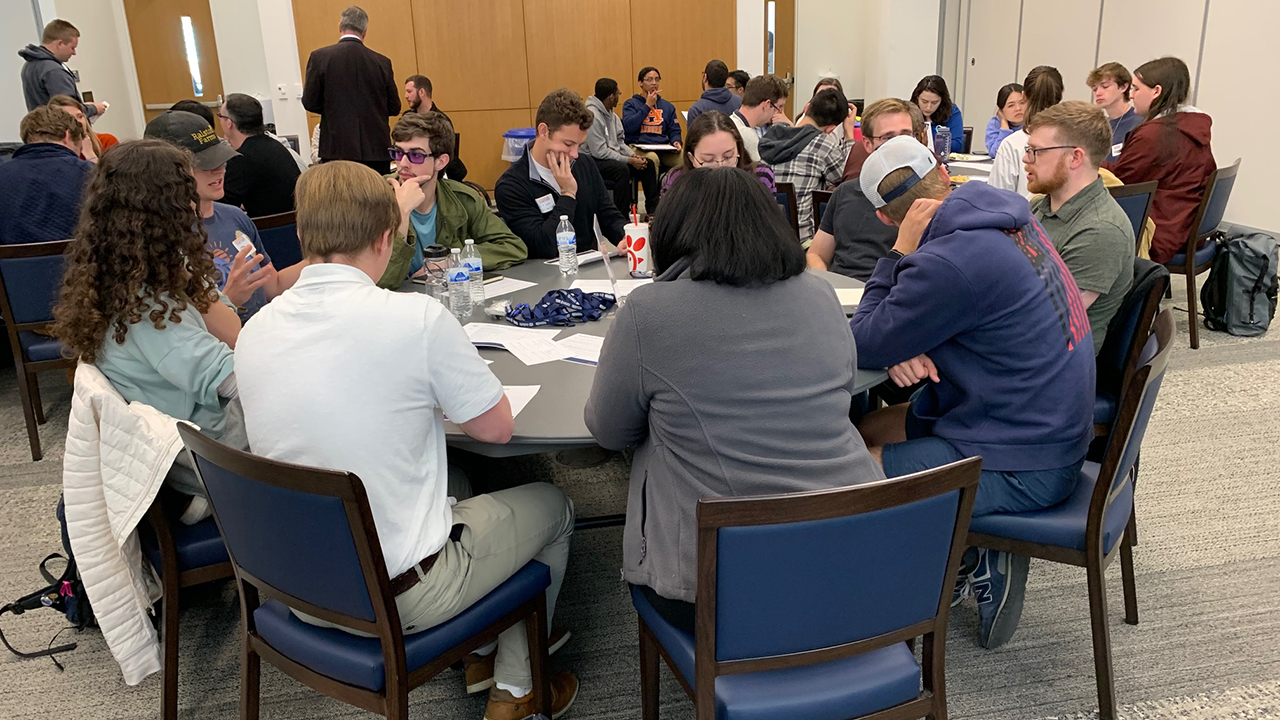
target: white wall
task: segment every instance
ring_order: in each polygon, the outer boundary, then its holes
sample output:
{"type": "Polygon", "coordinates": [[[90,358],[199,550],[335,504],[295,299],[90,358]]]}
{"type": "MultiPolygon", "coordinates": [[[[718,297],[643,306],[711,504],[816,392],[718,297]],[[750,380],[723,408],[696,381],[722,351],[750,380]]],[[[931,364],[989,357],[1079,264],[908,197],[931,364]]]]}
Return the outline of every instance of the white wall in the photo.
{"type": "Polygon", "coordinates": [[[258,15],[261,25],[262,50],[265,61],[268,86],[272,97],[272,111],[279,135],[298,135],[301,148],[300,154],[305,158],[310,157],[310,135],[306,114],[301,104],[303,70],[300,66],[291,0],[257,0],[258,15]],[[281,96],[278,89],[282,84],[285,91],[281,96]]]}
{"type": "Polygon", "coordinates": [[[122,0],[54,0],[53,5],[58,17],[69,21],[81,31],[77,54],[67,65],[80,72],[79,91],[92,91],[96,102],[110,101],[111,109],[93,124],[96,131],[114,134],[122,141],[141,137],[144,126],[141,100],[122,0]]]}
{"type": "Polygon", "coordinates": [[[863,0],[861,16],[868,18],[864,35],[865,49],[864,97],[869,101],[885,97],[898,97],[907,98],[922,77],[936,73],[938,68],[939,26],[941,7],[939,0],[863,0]]]}
{"type": "Polygon", "coordinates": [[[17,50],[31,43],[39,43],[40,35],[30,2],[5,2],[0,7],[0,48],[5,49],[0,54],[0,142],[20,142],[19,125],[26,112],[26,107],[22,90],[20,75],[24,62],[17,54],[17,50]]]}
{"type": "Polygon", "coordinates": [[[764,45],[765,19],[765,0],[737,0],[736,12],[737,32],[737,68],[743,69],[752,76],[764,74],[765,68],[764,45]]]}
{"type": "Polygon", "coordinates": [[[818,80],[823,77],[835,77],[840,79],[848,98],[864,97],[866,63],[867,59],[865,37],[868,24],[863,14],[868,0],[796,0],[796,82],[794,88],[796,113],[803,107],[818,80]]]}
{"type": "MultiPolygon", "coordinates": [[[[1062,0],[1022,0],[1022,25],[1017,74],[1019,83],[1033,67],[1040,65],[1050,65],[1057,68],[1063,77],[1065,100],[1091,100],[1093,94],[1084,82],[1090,71],[1100,63],[1096,63],[1099,14],[1103,0],[1071,0],[1071,12],[1064,13],[1062,0]]],[[[987,118],[994,112],[995,92],[988,91],[991,110],[987,118]]],[[[1113,2],[1106,5],[1109,10],[1113,6],[1128,3],[1113,2]]]]}

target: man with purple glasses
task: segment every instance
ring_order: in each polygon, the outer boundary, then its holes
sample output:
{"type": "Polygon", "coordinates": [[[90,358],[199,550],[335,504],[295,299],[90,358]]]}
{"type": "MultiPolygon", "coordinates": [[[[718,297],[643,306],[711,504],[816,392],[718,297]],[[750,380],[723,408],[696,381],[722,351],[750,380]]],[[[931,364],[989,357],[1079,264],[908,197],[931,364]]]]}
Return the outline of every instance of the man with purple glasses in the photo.
{"type": "Polygon", "coordinates": [[[500,270],[527,259],[527,246],[490,209],[478,192],[463,183],[439,176],[451,160],[456,140],[455,132],[448,120],[438,113],[405,113],[392,129],[391,160],[396,163],[396,176],[388,179],[397,187],[397,196],[402,218],[391,261],[378,285],[389,288],[398,287],[407,277],[424,273],[423,249],[436,243],[448,248],[462,248],[466,239],[473,239],[482,259],[485,270],[500,270]]]}

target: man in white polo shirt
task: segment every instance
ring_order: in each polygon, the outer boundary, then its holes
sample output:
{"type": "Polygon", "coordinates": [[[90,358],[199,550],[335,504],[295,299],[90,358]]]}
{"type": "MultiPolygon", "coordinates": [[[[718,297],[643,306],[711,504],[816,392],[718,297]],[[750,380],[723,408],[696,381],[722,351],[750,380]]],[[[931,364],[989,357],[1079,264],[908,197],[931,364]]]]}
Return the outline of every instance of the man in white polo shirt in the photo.
{"type": "MultiPolygon", "coordinates": [[[[370,168],[340,160],[318,166],[301,175],[296,188],[299,239],[308,262],[294,287],[254,316],[238,337],[236,363],[250,445],[257,454],[281,461],[355,472],[365,485],[404,630],[409,633],[433,627],[464,611],[534,558],[552,569],[546,605],[551,613],[564,577],[574,517],[572,502],[551,484],[535,483],[471,498],[464,483],[449,484],[443,418],[445,414],[478,441],[507,443],[513,430],[512,410],[501,385],[472,346],[456,319],[438,302],[425,294],[389,292],[376,286],[391,257],[393,235],[401,221],[397,198],[421,201],[422,190],[412,180],[394,190],[370,168]]],[[[518,720],[534,713],[529,649],[523,624],[517,625],[465,663],[469,693],[491,688],[485,716],[488,720],[518,720]]],[[[567,671],[552,678],[552,703],[557,718],[576,698],[579,681],[567,671]]],[[[562,645],[568,633],[553,631],[552,648],[562,645]]]]}

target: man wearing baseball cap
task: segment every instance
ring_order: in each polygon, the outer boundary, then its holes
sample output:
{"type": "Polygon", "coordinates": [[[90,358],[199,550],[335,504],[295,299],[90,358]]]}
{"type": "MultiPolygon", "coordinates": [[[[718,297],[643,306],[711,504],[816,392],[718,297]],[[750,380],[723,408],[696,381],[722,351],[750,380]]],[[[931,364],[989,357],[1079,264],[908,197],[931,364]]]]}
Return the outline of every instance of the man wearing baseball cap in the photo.
{"type": "MultiPolygon", "coordinates": [[[[1056,505],[1073,492],[1092,436],[1095,365],[1089,322],[1075,282],[1022,196],[975,181],[950,191],[948,176],[927,147],[907,136],[890,139],[874,151],[863,166],[859,184],[882,221],[900,228],[892,253],[877,263],[852,322],[860,366],[890,368],[890,378],[901,387],[928,380],[909,402],[871,413],[858,428],[888,477],[900,476],[974,456],[983,457],[983,469],[973,514],[1024,512],[1056,505]]],[[[962,600],[967,584],[979,602],[981,645],[995,648],[1010,639],[1020,619],[1028,558],[970,548],[965,557],[955,601],[962,600]]]]}
{"type": "Polygon", "coordinates": [[[237,308],[241,321],[245,322],[264,305],[293,284],[301,269],[302,263],[277,272],[265,250],[255,226],[243,210],[217,201],[223,199],[226,162],[239,154],[225,141],[219,138],[206,120],[190,112],[170,110],[156,117],[145,128],[144,137],[164,140],[189,150],[193,155],[193,172],[200,201],[199,213],[208,236],[207,246],[222,277],[219,289],[237,308]],[[236,248],[237,235],[247,238],[253,245],[236,248]]]}

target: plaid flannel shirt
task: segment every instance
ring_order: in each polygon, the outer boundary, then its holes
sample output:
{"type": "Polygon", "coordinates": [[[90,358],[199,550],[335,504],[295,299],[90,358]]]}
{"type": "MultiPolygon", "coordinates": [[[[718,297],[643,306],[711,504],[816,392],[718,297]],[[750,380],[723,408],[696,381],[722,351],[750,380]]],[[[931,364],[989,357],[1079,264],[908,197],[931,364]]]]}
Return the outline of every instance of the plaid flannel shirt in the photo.
{"type": "Polygon", "coordinates": [[[777,183],[793,183],[798,206],[799,234],[801,241],[808,241],[815,235],[816,220],[813,216],[812,191],[831,189],[840,182],[849,151],[853,141],[849,140],[842,141],[839,127],[835,132],[818,134],[790,161],[771,165],[777,183]]]}

